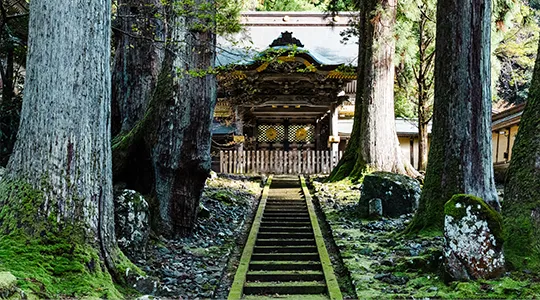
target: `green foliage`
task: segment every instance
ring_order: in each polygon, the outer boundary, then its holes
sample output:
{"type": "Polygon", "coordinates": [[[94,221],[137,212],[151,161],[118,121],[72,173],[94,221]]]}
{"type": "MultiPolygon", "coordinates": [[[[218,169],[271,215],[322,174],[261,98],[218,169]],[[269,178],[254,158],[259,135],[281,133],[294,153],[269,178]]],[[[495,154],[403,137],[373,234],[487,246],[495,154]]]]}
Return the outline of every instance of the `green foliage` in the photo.
{"type": "Polygon", "coordinates": [[[503,99],[509,102],[517,104],[522,103],[526,100],[534,66],[535,59],[538,40],[538,33],[540,29],[534,20],[534,11],[526,5],[520,5],[517,8],[511,20],[506,23],[504,32],[501,31],[500,41],[497,48],[494,50],[494,54],[500,65],[500,77],[495,77],[497,90],[496,99],[503,99]]]}
{"type": "Polygon", "coordinates": [[[326,4],[326,0],[262,0],[256,8],[257,10],[262,11],[319,11],[323,9],[326,4]]]}
{"type": "Polygon", "coordinates": [[[2,89],[0,97],[0,166],[6,165],[14,145],[19,124],[20,114],[22,103],[22,93],[24,82],[24,68],[26,64],[26,58],[28,34],[28,18],[26,1],[19,0],[17,1],[11,1],[9,6],[6,1],[0,1],[1,12],[0,17],[0,77],[2,82],[1,87],[2,89]]]}

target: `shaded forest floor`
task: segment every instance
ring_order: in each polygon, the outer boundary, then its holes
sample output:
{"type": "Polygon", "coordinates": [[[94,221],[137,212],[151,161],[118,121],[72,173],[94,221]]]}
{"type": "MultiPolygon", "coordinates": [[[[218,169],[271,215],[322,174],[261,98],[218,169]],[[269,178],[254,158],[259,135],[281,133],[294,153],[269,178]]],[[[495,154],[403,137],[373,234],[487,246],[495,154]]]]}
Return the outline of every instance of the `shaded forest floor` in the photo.
{"type": "Polygon", "coordinates": [[[155,294],[158,298],[193,299],[222,298],[221,285],[225,284],[230,276],[230,260],[238,250],[238,244],[243,242],[242,237],[249,228],[253,212],[257,206],[262,187],[261,178],[238,177],[232,178],[212,176],[206,183],[201,201],[202,205],[193,235],[187,238],[171,240],[154,237],[151,242],[146,260],[141,260],[135,263],[149,275],[159,278],[159,286],[155,294]]]}
{"type": "Polygon", "coordinates": [[[469,282],[445,282],[442,270],[442,251],[443,239],[440,233],[433,233],[432,235],[409,237],[400,234],[411,220],[413,215],[405,215],[395,219],[366,220],[358,217],[359,186],[346,181],[335,183],[321,183],[323,178],[315,178],[311,180],[314,191],[315,201],[318,202],[326,218],[345,268],[347,268],[358,299],[433,298],[519,299],[540,297],[540,274],[509,272],[502,278],[497,280],[469,282]]]}

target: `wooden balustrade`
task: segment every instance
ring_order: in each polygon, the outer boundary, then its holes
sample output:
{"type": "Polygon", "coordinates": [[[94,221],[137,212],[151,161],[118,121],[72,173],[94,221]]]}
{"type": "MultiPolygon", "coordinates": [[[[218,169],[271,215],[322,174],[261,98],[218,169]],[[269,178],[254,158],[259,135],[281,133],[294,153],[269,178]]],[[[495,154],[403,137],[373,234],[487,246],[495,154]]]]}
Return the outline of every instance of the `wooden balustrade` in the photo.
{"type": "Polygon", "coordinates": [[[263,173],[282,174],[329,174],[339,161],[343,155],[343,151],[319,150],[288,151],[270,150],[258,150],[256,151],[247,150],[243,151],[220,151],[220,173],[248,174],[259,174],[263,173]]]}

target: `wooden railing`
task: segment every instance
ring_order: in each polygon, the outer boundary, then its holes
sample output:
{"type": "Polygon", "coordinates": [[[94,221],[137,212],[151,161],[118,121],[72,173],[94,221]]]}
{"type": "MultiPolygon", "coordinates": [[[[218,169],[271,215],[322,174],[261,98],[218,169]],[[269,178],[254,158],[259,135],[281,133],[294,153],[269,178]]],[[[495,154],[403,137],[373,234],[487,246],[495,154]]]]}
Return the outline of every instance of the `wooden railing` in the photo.
{"type": "Polygon", "coordinates": [[[250,174],[270,173],[275,174],[329,174],[337,164],[344,151],[318,151],[314,150],[294,151],[263,150],[251,151],[220,151],[220,173],[250,174]]]}

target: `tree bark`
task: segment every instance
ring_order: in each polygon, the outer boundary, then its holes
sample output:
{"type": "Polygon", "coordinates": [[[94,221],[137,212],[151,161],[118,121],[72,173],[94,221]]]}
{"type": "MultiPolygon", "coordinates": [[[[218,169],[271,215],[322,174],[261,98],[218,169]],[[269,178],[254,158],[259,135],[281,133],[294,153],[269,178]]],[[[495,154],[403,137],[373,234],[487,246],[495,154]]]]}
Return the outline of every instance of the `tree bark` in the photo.
{"type": "Polygon", "coordinates": [[[491,151],[491,101],[490,78],[490,30],[491,2],[486,0],[478,1],[467,1],[439,0],[437,8],[437,23],[435,69],[435,93],[432,138],[425,182],[418,211],[412,224],[411,231],[426,229],[442,230],[444,217],[443,206],[454,194],[471,194],[479,197],[499,211],[500,207],[495,189],[491,151]]]}
{"type": "MultiPolygon", "coordinates": [[[[11,194],[1,194],[8,197],[0,200],[3,212],[11,211],[21,223],[19,227],[32,238],[45,239],[44,232],[55,237],[50,243],[62,238],[75,245],[87,246],[98,254],[111,274],[118,280],[121,276],[117,264],[123,257],[116,245],[114,230],[112,187],[110,135],[110,10],[111,4],[109,0],[70,1],[50,0],[35,0],[30,3],[29,47],[25,91],[20,126],[14,150],[8,165],[8,176],[12,182],[24,182],[40,192],[43,199],[35,209],[19,209],[29,199],[13,196],[20,192],[15,184],[11,194]]],[[[0,221],[4,234],[14,233],[18,228],[8,227],[10,220],[4,219],[0,221]]]]}
{"type": "Polygon", "coordinates": [[[129,163],[134,156],[151,168],[153,176],[150,192],[155,200],[154,207],[158,207],[154,214],[155,218],[152,222],[157,233],[169,237],[184,236],[190,234],[196,220],[196,213],[204,184],[211,168],[210,149],[210,130],[216,98],[217,82],[214,74],[210,71],[215,67],[215,46],[216,42],[214,16],[215,12],[207,9],[214,6],[212,1],[198,0],[188,7],[177,5],[182,11],[171,10],[166,21],[171,25],[168,38],[169,42],[153,97],[143,120],[136,125],[131,132],[117,139],[113,145],[115,177],[138,190],[135,182],[140,182],[141,172],[128,171],[133,164],[129,163]]]}
{"type": "Polygon", "coordinates": [[[330,180],[334,181],[349,177],[356,179],[361,178],[366,171],[381,170],[416,176],[418,174],[410,164],[403,161],[395,128],[394,101],[394,69],[393,58],[395,50],[394,27],[396,16],[397,0],[366,0],[362,2],[359,33],[359,40],[358,81],[357,97],[355,105],[355,120],[349,144],[342,160],[331,174],[330,180]]]}
{"type": "Polygon", "coordinates": [[[113,127],[112,131],[113,135],[131,130],[143,117],[148,107],[152,92],[155,88],[163,60],[165,51],[166,27],[164,7],[161,0],[118,0],[117,25],[113,29],[117,38],[115,50],[112,84],[112,104],[117,113],[113,115],[112,123],[113,127]]]}
{"type": "Polygon", "coordinates": [[[505,241],[504,250],[507,261],[517,269],[528,269],[534,272],[540,271],[540,149],[540,44],[539,46],[533,76],[525,109],[521,118],[519,130],[512,151],[512,156],[508,173],[502,210],[505,234],[505,241]]]}

